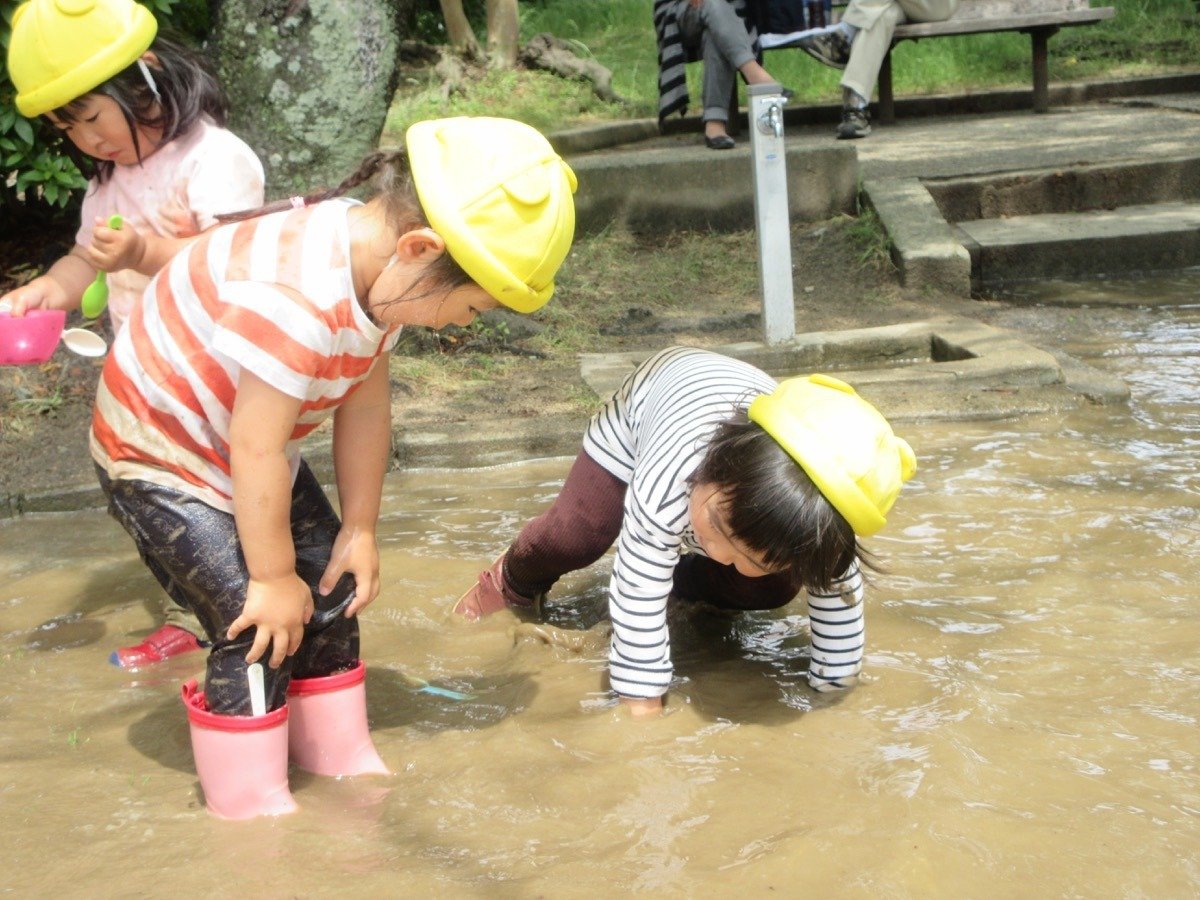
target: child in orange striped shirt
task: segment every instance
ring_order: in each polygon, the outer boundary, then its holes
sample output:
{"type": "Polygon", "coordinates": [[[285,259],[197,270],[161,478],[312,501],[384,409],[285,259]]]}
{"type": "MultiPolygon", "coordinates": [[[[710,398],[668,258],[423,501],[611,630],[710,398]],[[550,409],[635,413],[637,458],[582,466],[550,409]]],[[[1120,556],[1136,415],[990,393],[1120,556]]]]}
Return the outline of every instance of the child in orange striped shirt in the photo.
{"type": "Polygon", "coordinates": [[[504,119],[460,118],[417,123],[407,131],[407,173],[379,153],[334,191],[284,202],[206,233],[158,274],[112,347],[98,390],[90,447],[112,512],[132,536],[145,562],[172,596],[197,613],[212,642],[204,691],[184,685],[196,763],[209,811],[233,819],[294,810],[287,782],[287,755],[305,769],[333,776],[387,771],[368,736],[356,614],[374,599],[380,589],[375,527],[390,447],[390,406],[387,358],[403,325],[468,325],[480,311],[502,306],[530,313],[551,298],[554,276],[573,240],[575,176],[540,134],[527,126],[504,119]],[[299,455],[300,440],[331,414],[341,521],[299,455]],[[265,708],[255,715],[247,668],[259,658],[270,660],[264,675],[265,708]],[[382,193],[364,205],[340,195],[380,171],[386,182],[382,193]]]}

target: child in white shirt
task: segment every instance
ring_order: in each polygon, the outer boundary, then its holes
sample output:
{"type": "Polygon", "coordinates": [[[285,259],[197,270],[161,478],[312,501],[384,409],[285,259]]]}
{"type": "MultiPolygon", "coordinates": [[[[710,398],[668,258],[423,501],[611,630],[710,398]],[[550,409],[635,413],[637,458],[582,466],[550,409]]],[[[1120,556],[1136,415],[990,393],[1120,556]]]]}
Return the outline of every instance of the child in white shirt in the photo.
{"type": "MultiPolygon", "coordinates": [[[[54,0],[29,0],[14,13],[8,60],[18,110],[26,117],[43,116],[68,137],[67,151],[83,172],[90,173],[74,247],[41,276],[1,297],[18,316],[31,309],[76,309],[99,271],[108,272],[108,309],[113,333],[117,335],[154,274],[197,234],[217,225],[216,215],[262,206],[265,174],[253,150],[223,126],[228,103],[218,83],[195,54],[160,36],[152,13],[132,0],[98,0],[85,11],[66,9],[54,0]],[[119,228],[108,227],[114,214],[123,220],[119,228]]],[[[109,660],[122,668],[135,669],[202,647],[203,630],[192,614],[163,596],[164,624],[140,643],[113,651],[109,660]]]]}

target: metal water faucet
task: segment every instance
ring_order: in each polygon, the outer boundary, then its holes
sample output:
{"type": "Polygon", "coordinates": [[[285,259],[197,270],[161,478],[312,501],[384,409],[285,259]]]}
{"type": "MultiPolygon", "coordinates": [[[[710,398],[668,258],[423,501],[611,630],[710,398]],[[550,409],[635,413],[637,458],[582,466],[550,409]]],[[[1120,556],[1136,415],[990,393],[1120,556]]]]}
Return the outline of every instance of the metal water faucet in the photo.
{"type": "Polygon", "coordinates": [[[762,295],[764,339],[768,345],[792,340],[795,335],[795,311],[794,307],[790,225],[783,110],[786,102],[779,83],[749,85],[748,89],[751,147],[754,170],[754,199],[760,285],[762,295]]]}

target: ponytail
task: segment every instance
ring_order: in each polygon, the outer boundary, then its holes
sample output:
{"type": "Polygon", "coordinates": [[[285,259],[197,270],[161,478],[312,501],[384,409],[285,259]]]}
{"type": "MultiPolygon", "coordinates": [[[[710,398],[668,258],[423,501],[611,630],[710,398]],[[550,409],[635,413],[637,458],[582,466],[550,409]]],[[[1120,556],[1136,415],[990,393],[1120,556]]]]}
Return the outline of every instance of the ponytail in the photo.
{"type": "MultiPolygon", "coordinates": [[[[334,187],[274,201],[258,208],[222,214],[216,217],[221,224],[254,218],[293,208],[300,208],[345,195],[356,188],[378,178],[383,192],[391,196],[395,191],[395,181],[406,178],[411,187],[411,179],[407,177],[407,155],[402,151],[375,151],[363,159],[356,170],[334,187]]],[[[411,199],[411,206],[418,210],[414,192],[411,199]]],[[[400,198],[399,206],[409,206],[400,198]]]]}

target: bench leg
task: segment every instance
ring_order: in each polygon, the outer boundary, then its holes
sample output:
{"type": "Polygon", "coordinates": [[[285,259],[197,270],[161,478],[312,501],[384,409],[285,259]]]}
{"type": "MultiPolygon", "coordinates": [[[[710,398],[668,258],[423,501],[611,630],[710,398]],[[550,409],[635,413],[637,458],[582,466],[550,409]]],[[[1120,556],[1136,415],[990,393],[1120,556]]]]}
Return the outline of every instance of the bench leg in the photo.
{"type": "Polygon", "coordinates": [[[1049,108],[1048,79],[1048,40],[1059,29],[1055,28],[1035,29],[1030,31],[1032,50],[1033,92],[1033,108],[1036,113],[1046,113],[1049,108]]]}
{"type": "Polygon", "coordinates": [[[882,60],[877,81],[879,101],[879,119],[882,124],[893,124],[895,120],[895,112],[892,74],[891,49],[889,49],[882,60]]]}
{"type": "Polygon", "coordinates": [[[738,102],[738,79],[734,77],[728,107],[727,133],[731,136],[735,136],[739,134],[740,130],[740,120],[738,102]]]}

